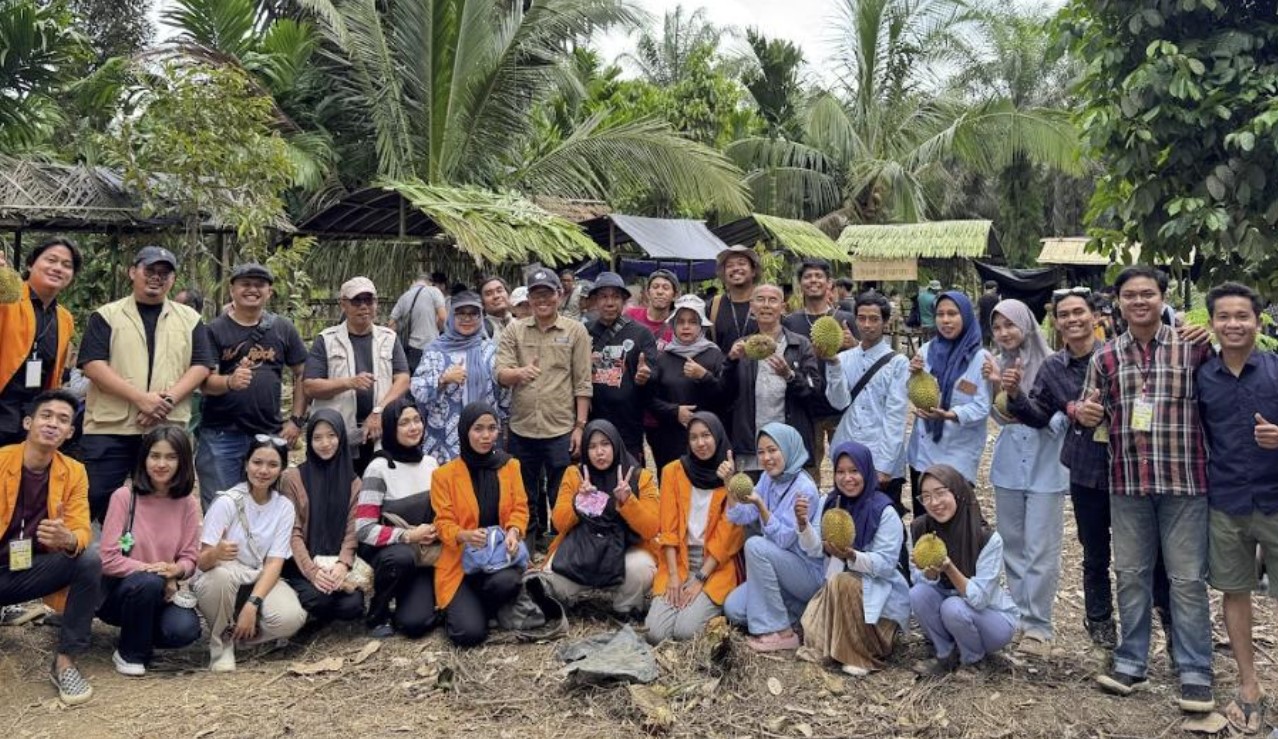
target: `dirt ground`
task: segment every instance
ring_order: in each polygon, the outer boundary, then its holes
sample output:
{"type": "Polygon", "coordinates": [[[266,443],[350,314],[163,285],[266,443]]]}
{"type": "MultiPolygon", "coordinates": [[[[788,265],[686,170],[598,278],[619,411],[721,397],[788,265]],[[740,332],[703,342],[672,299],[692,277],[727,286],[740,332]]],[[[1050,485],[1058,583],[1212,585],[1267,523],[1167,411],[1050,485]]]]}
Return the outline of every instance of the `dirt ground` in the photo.
{"type": "MultiPolygon", "coordinates": [[[[337,625],[300,638],[286,648],[241,655],[239,671],[228,675],[209,674],[203,647],[164,654],[144,679],[123,678],[110,666],[115,630],[98,622],[92,650],[80,663],[95,688],[95,699],[80,708],[61,707],[47,676],[56,631],[37,624],[0,629],[0,737],[189,737],[484,736],[493,738],[678,736],[700,737],[1191,737],[1175,704],[1176,685],[1156,626],[1148,692],[1121,699],[1102,694],[1091,681],[1106,657],[1091,648],[1082,628],[1081,555],[1068,514],[1063,572],[1056,605],[1057,643],[1050,659],[1000,654],[976,674],[957,674],[938,681],[917,681],[909,667],[930,653],[917,629],[900,640],[887,669],[858,680],[785,656],[752,656],[736,638],[732,652],[738,660],[717,676],[692,645],[663,646],[657,653],[663,675],[651,691],[572,685],[561,675],[553,644],[492,643],[476,650],[454,650],[438,632],[416,642],[394,637],[360,661],[360,652],[370,643],[360,628],[337,625]],[[341,668],[312,675],[296,675],[289,667],[340,657],[341,668]]],[[[1275,639],[1273,601],[1256,597],[1257,662],[1265,692],[1275,694],[1275,639]]],[[[1214,596],[1216,699],[1222,706],[1234,692],[1235,672],[1219,618],[1219,598],[1214,596]]],[[[604,616],[574,617],[569,640],[619,627],[604,616]]],[[[992,492],[985,486],[980,492],[988,517],[993,515],[992,492]]]]}

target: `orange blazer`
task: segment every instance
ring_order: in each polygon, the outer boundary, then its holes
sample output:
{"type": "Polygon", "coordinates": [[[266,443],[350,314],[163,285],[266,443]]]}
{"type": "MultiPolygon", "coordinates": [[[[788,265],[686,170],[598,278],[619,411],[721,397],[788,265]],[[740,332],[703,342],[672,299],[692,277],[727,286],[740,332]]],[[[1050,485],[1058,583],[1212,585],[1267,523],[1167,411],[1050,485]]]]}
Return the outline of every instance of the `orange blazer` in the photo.
{"type": "MultiPolygon", "coordinates": [[[[10,381],[22,368],[29,356],[29,351],[35,336],[36,321],[34,308],[30,295],[29,283],[24,282],[17,302],[0,305],[0,345],[9,350],[0,353],[0,389],[6,387],[10,381]]],[[[72,314],[59,302],[56,310],[57,336],[57,354],[46,390],[60,387],[74,327],[72,314]]]]}
{"type": "MultiPolygon", "coordinates": [[[[647,469],[642,469],[638,479],[639,492],[637,496],[632,495],[629,501],[617,509],[624,521],[642,540],[641,546],[656,558],[659,552],[655,540],[660,528],[659,492],[652,475],[647,469]]],[[[567,533],[578,523],[578,517],[573,505],[581,480],[581,468],[573,464],[565,470],[552,516],[553,524],[558,534],[549,547],[548,562],[567,533]]]]}
{"type": "MultiPolygon", "coordinates": [[[[705,532],[704,556],[714,557],[718,564],[704,585],[704,592],[714,603],[721,605],[727,596],[738,584],[736,555],[744,545],[746,531],[726,518],[727,492],[723,485],[713,491],[705,532]]],[[[675,547],[678,583],[686,581],[688,576],[688,557],[687,528],[691,499],[692,485],[680,461],[676,460],[663,467],[661,478],[660,511],[661,528],[657,543],[663,547],[675,547]]],[[[663,551],[658,558],[658,571],[653,584],[653,596],[664,596],[670,574],[665,555],[663,551]]]]}
{"type": "MultiPolygon", "coordinates": [[[[437,609],[443,610],[452,600],[463,579],[462,560],[462,549],[456,538],[459,531],[479,528],[479,509],[469,470],[460,456],[436,469],[432,475],[430,501],[435,514],[434,522],[443,548],[435,567],[435,590],[437,609]]],[[[502,529],[517,528],[521,536],[525,535],[529,513],[527,498],[521,475],[519,462],[512,458],[497,472],[500,484],[499,519],[502,529]]]]}

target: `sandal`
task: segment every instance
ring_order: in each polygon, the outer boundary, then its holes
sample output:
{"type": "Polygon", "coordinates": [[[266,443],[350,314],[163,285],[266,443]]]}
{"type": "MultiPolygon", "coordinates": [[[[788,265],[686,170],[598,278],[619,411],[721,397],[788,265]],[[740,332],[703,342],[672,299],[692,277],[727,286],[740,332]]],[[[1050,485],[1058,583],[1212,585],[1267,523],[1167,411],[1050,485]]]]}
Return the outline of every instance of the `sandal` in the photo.
{"type": "Polygon", "coordinates": [[[1257,734],[1264,725],[1264,706],[1265,698],[1263,694],[1254,702],[1245,701],[1239,691],[1224,708],[1223,713],[1233,728],[1245,734],[1257,734]]]}

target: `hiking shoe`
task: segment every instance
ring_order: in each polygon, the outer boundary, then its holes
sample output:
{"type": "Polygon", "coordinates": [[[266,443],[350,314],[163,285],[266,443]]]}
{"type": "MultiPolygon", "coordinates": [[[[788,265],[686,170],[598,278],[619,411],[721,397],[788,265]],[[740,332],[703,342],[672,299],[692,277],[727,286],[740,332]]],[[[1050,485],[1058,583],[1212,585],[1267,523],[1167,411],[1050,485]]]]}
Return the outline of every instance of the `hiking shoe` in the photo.
{"type": "Polygon", "coordinates": [[[66,705],[71,706],[82,704],[90,700],[93,694],[93,689],[74,664],[58,672],[55,661],[50,673],[50,679],[57,688],[60,700],[66,705]]]}
{"type": "Polygon", "coordinates": [[[394,627],[388,622],[369,627],[369,636],[374,639],[384,640],[391,638],[394,634],[394,627]]]}
{"type": "Polygon", "coordinates": [[[1116,695],[1127,696],[1139,690],[1144,690],[1148,688],[1149,684],[1147,679],[1143,677],[1135,677],[1114,671],[1107,674],[1096,675],[1096,681],[1105,691],[1116,695]]]}
{"type": "Polygon", "coordinates": [[[126,661],[117,650],[113,653],[112,658],[116,671],[122,675],[133,677],[139,677],[144,676],[146,672],[146,666],[142,663],[126,661]]]}
{"type": "Polygon", "coordinates": [[[1113,620],[1095,621],[1085,618],[1085,628],[1094,645],[1113,651],[1117,644],[1116,626],[1113,620]]]}
{"type": "Polygon", "coordinates": [[[1178,704],[1181,710],[1188,713],[1207,713],[1214,710],[1215,704],[1211,687],[1206,685],[1190,684],[1182,684],[1178,704]]]}

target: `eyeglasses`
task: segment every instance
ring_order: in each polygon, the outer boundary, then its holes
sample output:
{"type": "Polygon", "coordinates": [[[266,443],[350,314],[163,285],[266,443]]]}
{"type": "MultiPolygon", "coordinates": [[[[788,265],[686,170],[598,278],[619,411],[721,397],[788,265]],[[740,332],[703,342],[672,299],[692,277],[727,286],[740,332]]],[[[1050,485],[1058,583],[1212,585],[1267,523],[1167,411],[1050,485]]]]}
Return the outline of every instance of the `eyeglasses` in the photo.
{"type": "Polygon", "coordinates": [[[917,501],[926,506],[934,502],[938,502],[946,496],[952,495],[951,491],[947,488],[936,488],[933,492],[921,494],[915,497],[917,501]]]}
{"type": "Polygon", "coordinates": [[[1052,296],[1055,301],[1065,297],[1072,296],[1084,296],[1091,295],[1092,291],[1090,287],[1083,286],[1058,289],[1052,292],[1052,296]]]}
{"type": "Polygon", "coordinates": [[[288,449],[288,443],[283,439],[277,436],[265,434],[256,434],[254,437],[255,441],[259,443],[270,443],[274,446],[281,449],[288,449]]]}
{"type": "Polygon", "coordinates": [[[478,320],[481,314],[477,311],[459,311],[454,314],[456,320],[478,320]]]}
{"type": "Polygon", "coordinates": [[[348,297],[347,302],[353,306],[369,306],[374,305],[377,301],[376,296],[366,294],[362,294],[349,299],[348,297]]]}
{"type": "Polygon", "coordinates": [[[1120,300],[1127,302],[1131,302],[1139,300],[1149,302],[1160,296],[1160,293],[1154,290],[1147,290],[1139,292],[1122,292],[1119,296],[1120,300]]]}

